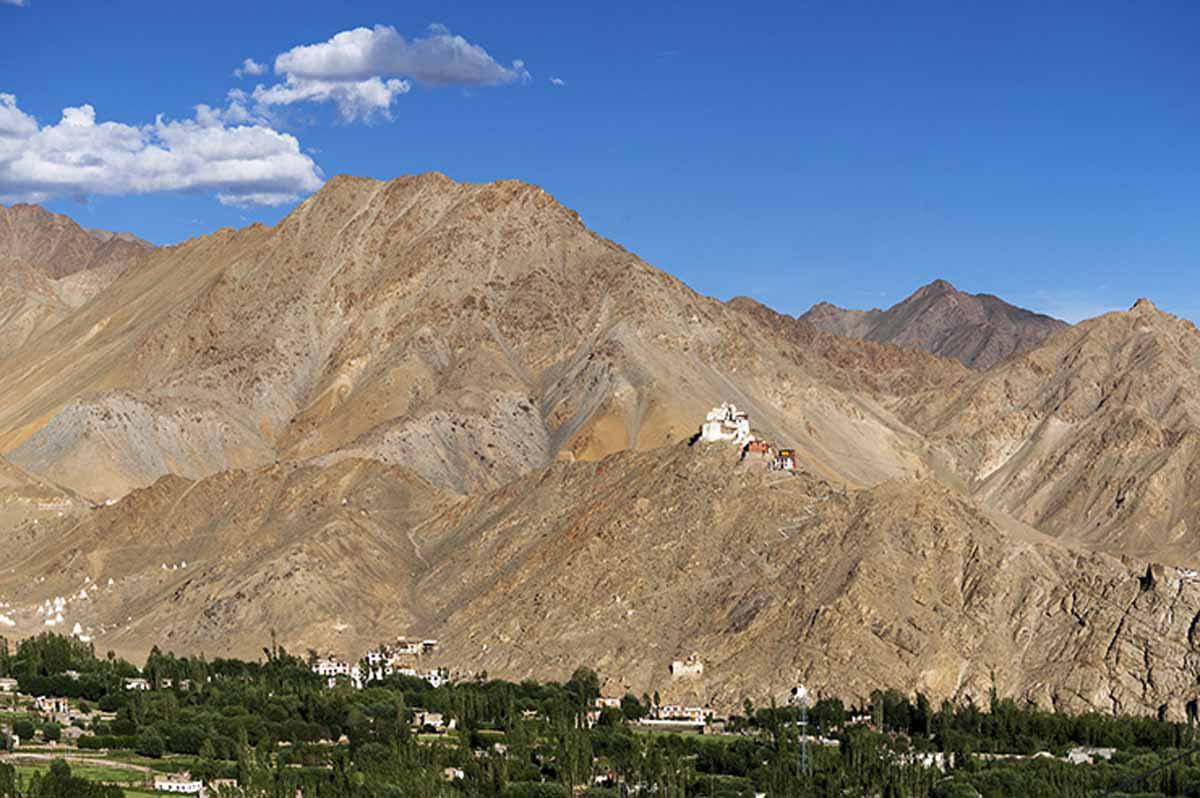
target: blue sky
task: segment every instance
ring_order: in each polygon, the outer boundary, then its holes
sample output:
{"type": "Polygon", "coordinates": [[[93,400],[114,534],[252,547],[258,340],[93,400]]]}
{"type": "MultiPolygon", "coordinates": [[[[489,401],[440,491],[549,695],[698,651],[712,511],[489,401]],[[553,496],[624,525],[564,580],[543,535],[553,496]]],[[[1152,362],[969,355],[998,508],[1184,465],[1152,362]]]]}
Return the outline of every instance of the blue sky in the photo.
{"type": "Polygon", "coordinates": [[[0,1],[0,197],[37,200],[90,226],[129,230],[161,244],[252,221],[274,222],[324,178],[343,172],[382,178],[435,169],[467,182],[516,177],[538,183],[582,214],[586,223],[706,293],[724,298],[743,292],[793,314],[822,299],[853,307],[887,306],[935,277],[1073,320],[1150,297],[1165,309],[1200,320],[1200,4],[1192,2],[865,2],[697,4],[652,10],[639,3],[521,5],[486,3],[199,3],[0,1]]]}

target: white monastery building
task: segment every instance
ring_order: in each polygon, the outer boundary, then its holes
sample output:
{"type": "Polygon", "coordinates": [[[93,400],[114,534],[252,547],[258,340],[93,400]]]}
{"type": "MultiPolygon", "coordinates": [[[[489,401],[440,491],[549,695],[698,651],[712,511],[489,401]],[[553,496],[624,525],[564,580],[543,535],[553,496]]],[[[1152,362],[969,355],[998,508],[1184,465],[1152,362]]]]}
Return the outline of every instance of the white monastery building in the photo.
{"type": "Polygon", "coordinates": [[[701,429],[701,439],[711,442],[722,441],[731,441],[738,445],[745,445],[753,439],[751,432],[749,414],[739,410],[731,403],[726,402],[710,411],[701,429]]]}

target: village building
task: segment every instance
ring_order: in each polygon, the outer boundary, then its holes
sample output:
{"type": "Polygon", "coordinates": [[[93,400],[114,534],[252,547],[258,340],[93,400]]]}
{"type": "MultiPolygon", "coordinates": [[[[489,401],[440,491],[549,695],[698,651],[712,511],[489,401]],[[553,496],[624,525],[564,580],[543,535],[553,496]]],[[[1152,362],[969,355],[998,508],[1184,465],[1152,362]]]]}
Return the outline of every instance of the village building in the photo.
{"type": "Polygon", "coordinates": [[[128,691],[149,691],[152,687],[147,679],[139,677],[125,678],[123,682],[124,689],[128,691]]]}
{"type": "Polygon", "coordinates": [[[385,644],[367,653],[360,664],[349,664],[332,655],[318,659],[311,666],[312,671],[325,679],[326,685],[331,688],[336,687],[340,680],[348,680],[355,689],[361,689],[369,682],[382,680],[395,674],[425,680],[436,688],[450,683],[450,671],[445,668],[418,669],[415,665],[419,657],[435,649],[437,644],[435,640],[417,641],[406,641],[401,639],[394,646],[385,644]]]}
{"type": "Polygon", "coordinates": [[[394,674],[425,678],[437,687],[444,682],[438,671],[418,672],[415,666],[420,658],[434,652],[437,647],[437,641],[432,639],[418,640],[400,637],[392,644],[382,643],[378,648],[368,652],[364,658],[366,666],[365,681],[381,680],[394,674]]]}
{"type": "Polygon", "coordinates": [[[61,735],[63,740],[70,743],[77,744],[80,738],[87,736],[93,736],[93,733],[74,725],[64,725],[61,730],[61,735]]]}
{"type": "Polygon", "coordinates": [[[325,678],[328,688],[335,688],[340,680],[348,680],[356,688],[362,688],[363,680],[361,670],[358,665],[351,665],[332,656],[319,659],[312,665],[312,671],[318,675],[325,678]]]}
{"type": "Polygon", "coordinates": [[[194,779],[188,771],[157,776],[154,781],[154,788],[156,792],[195,795],[205,795],[204,783],[198,779],[194,779]]]}
{"type": "Polygon", "coordinates": [[[407,638],[398,638],[392,649],[395,654],[403,656],[416,657],[421,655],[422,651],[422,647],[420,641],[405,639],[407,638]]]}
{"type": "Polygon", "coordinates": [[[1094,764],[1097,759],[1106,761],[1111,761],[1116,752],[1115,748],[1087,747],[1076,747],[1067,752],[1065,761],[1071,764],[1084,764],[1089,765],[1094,764]]]}
{"type": "Polygon", "coordinates": [[[428,682],[432,687],[437,688],[444,686],[450,683],[451,679],[449,670],[445,668],[435,668],[419,674],[419,678],[421,678],[428,682]]]}
{"type": "Polygon", "coordinates": [[[713,721],[715,716],[714,710],[704,707],[689,707],[678,705],[662,705],[651,708],[649,717],[641,719],[638,723],[646,726],[672,728],[684,730],[703,731],[707,725],[713,721]]]}
{"type": "Polygon", "coordinates": [[[40,696],[35,698],[35,705],[38,711],[44,715],[63,716],[69,715],[71,711],[70,702],[69,698],[40,696]]]}
{"type": "Polygon", "coordinates": [[[602,714],[605,709],[620,709],[621,703],[621,699],[612,697],[606,697],[602,696],[596,698],[593,703],[593,707],[588,710],[584,716],[585,723],[587,728],[594,728],[599,722],[602,714]]]}
{"type": "Polygon", "coordinates": [[[677,705],[664,705],[652,709],[652,718],[662,721],[672,721],[705,724],[714,717],[714,710],[702,707],[688,707],[677,705]]]}
{"type": "Polygon", "coordinates": [[[418,710],[414,713],[413,727],[415,731],[441,734],[456,728],[456,721],[452,719],[447,720],[443,713],[418,710]]]}
{"type": "Polygon", "coordinates": [[[398,668],[394,673],[408,677],[421,679],[429,683],[432,687],[437,688],[444,686],[450,682],[450,675],[448,670],[444,668],[433,669],[422,671],[412,668],[398,668]]]}
{"type": "Polygon", "coordinates": [[[760,458],[764,458],[769,456],[771,451],[771,445],[766,440],[750,440],[746,445],[746,454],[758,456],[760,458]]]}
{"type": "Polygon", "coordinates": [[[684,660],[676,660],[672,662],[669,669],[673,679],[688,678],[695,678],[703,675],[704,671],[704,666],[702,662],[696,654],[692,654],[684,660]]]}
{"type": "Polygon", "coordinates": [[[772,470],[787,471],[793,471],[797,469],[796,457],[795,449],[780,449],[773,460],[771,466],[772,470]]]}
{"type": "Polygon", "coordinates": [[[17,679],[8,678],[0,678],[0,693],[9,694],[17,693],[19,687],[17,679]]]}

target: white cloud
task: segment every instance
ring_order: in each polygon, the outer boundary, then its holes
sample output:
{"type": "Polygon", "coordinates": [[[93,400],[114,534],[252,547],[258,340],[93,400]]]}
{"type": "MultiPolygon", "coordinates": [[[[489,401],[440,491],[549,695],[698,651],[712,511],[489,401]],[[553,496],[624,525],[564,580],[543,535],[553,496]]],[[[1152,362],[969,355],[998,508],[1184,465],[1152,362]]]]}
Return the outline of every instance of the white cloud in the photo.
{"type": "Polygon", "coordinates": [[[245,58],[241,66],[233,71],[234,76],[240,78],[244,76],[258,76],[263,75],[266,71],[266,66],[253,60],[252,58],[245,58]]]}
{"type": "Polygon", "coordinates": [[[27,4],[26,0],[0,0],[0,4],[7,4],[19,7],[25,7],[27,4]]]}
{"type": "Polygon", "coordinates": [[[553,85],[558,87],[562,87],[566,85],[566,81],[560,78],[554,77],[549,78],[549,82],[553,85]]]}
{"type": "Polygon", "coordinates": [[[289,105],[300,102],[315,102],[332,101],[336,103],[340,113],[348,121],[370,118],[376,112],[386,115],[394,99],[410,90],[412,85],[407,81],[393,78],[385,81],[377,76],[358,81],[335,81],[298,78],[289,75],[285,82],[269,87],[259,86],[254,90],[253,99],[262,106],[289,105]]]}
{"type": "Polygon", "coordinates": [[[65,108],[58,124],[43,126],[19,108],[13,94],[0,94],[0,201],[39,201],[68,196],[147,194],[170,191],[213,191],[222,203],[232,205],[281,204],[318,189],[322,181],[316,163],[301,151],[298,140],[256,121],[251,124],[228,124],[235,112],[198,106],[193,119],[174,121],[159,116],[152,124],[136,126],[115,122],[98,122],[92,105],[65,108]]]}
{"type": "Polygon", "coordinates": [[[277,56],[274,65],[275,73],[284,76],[283,82],[272,86],[258,86],[253,93],[254,100],[264,107],[305,102],[335,102],[344,119],[368,118],[377,113],[387,117],[392,101],[411,90],[412,82],[433,86],[491,86],[529,80],[530,76],[523,61],[516,60],[508,67],[501,65],[481,47],[453,34],[444,25],[431,25],[427,35],[409,40],[391,26],[362,27],[341,32],[324,42],[297,46],[277,56]]]}

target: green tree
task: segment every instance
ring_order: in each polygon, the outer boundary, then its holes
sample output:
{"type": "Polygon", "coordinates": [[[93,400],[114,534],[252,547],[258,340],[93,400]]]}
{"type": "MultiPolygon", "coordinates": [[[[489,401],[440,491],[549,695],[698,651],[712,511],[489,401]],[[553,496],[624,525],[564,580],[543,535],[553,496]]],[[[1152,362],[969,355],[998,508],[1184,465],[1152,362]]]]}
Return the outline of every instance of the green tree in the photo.
{"type": "Polygon", "coordinates": [[[27,741],[32,739],[36,730],[34,723],[30,720],[26,718],[22,718],[14,721],[12,725],[13,733],[17,735],[22,741],[27,741]]]}
{"type": "Polygon", "coordinates": [[[166,745],[163,737],[153,731],[147,730],[139,734],[136,739],[135,750],[143,756],[151,758],[161,758],[166,750],[166,745]]]}

